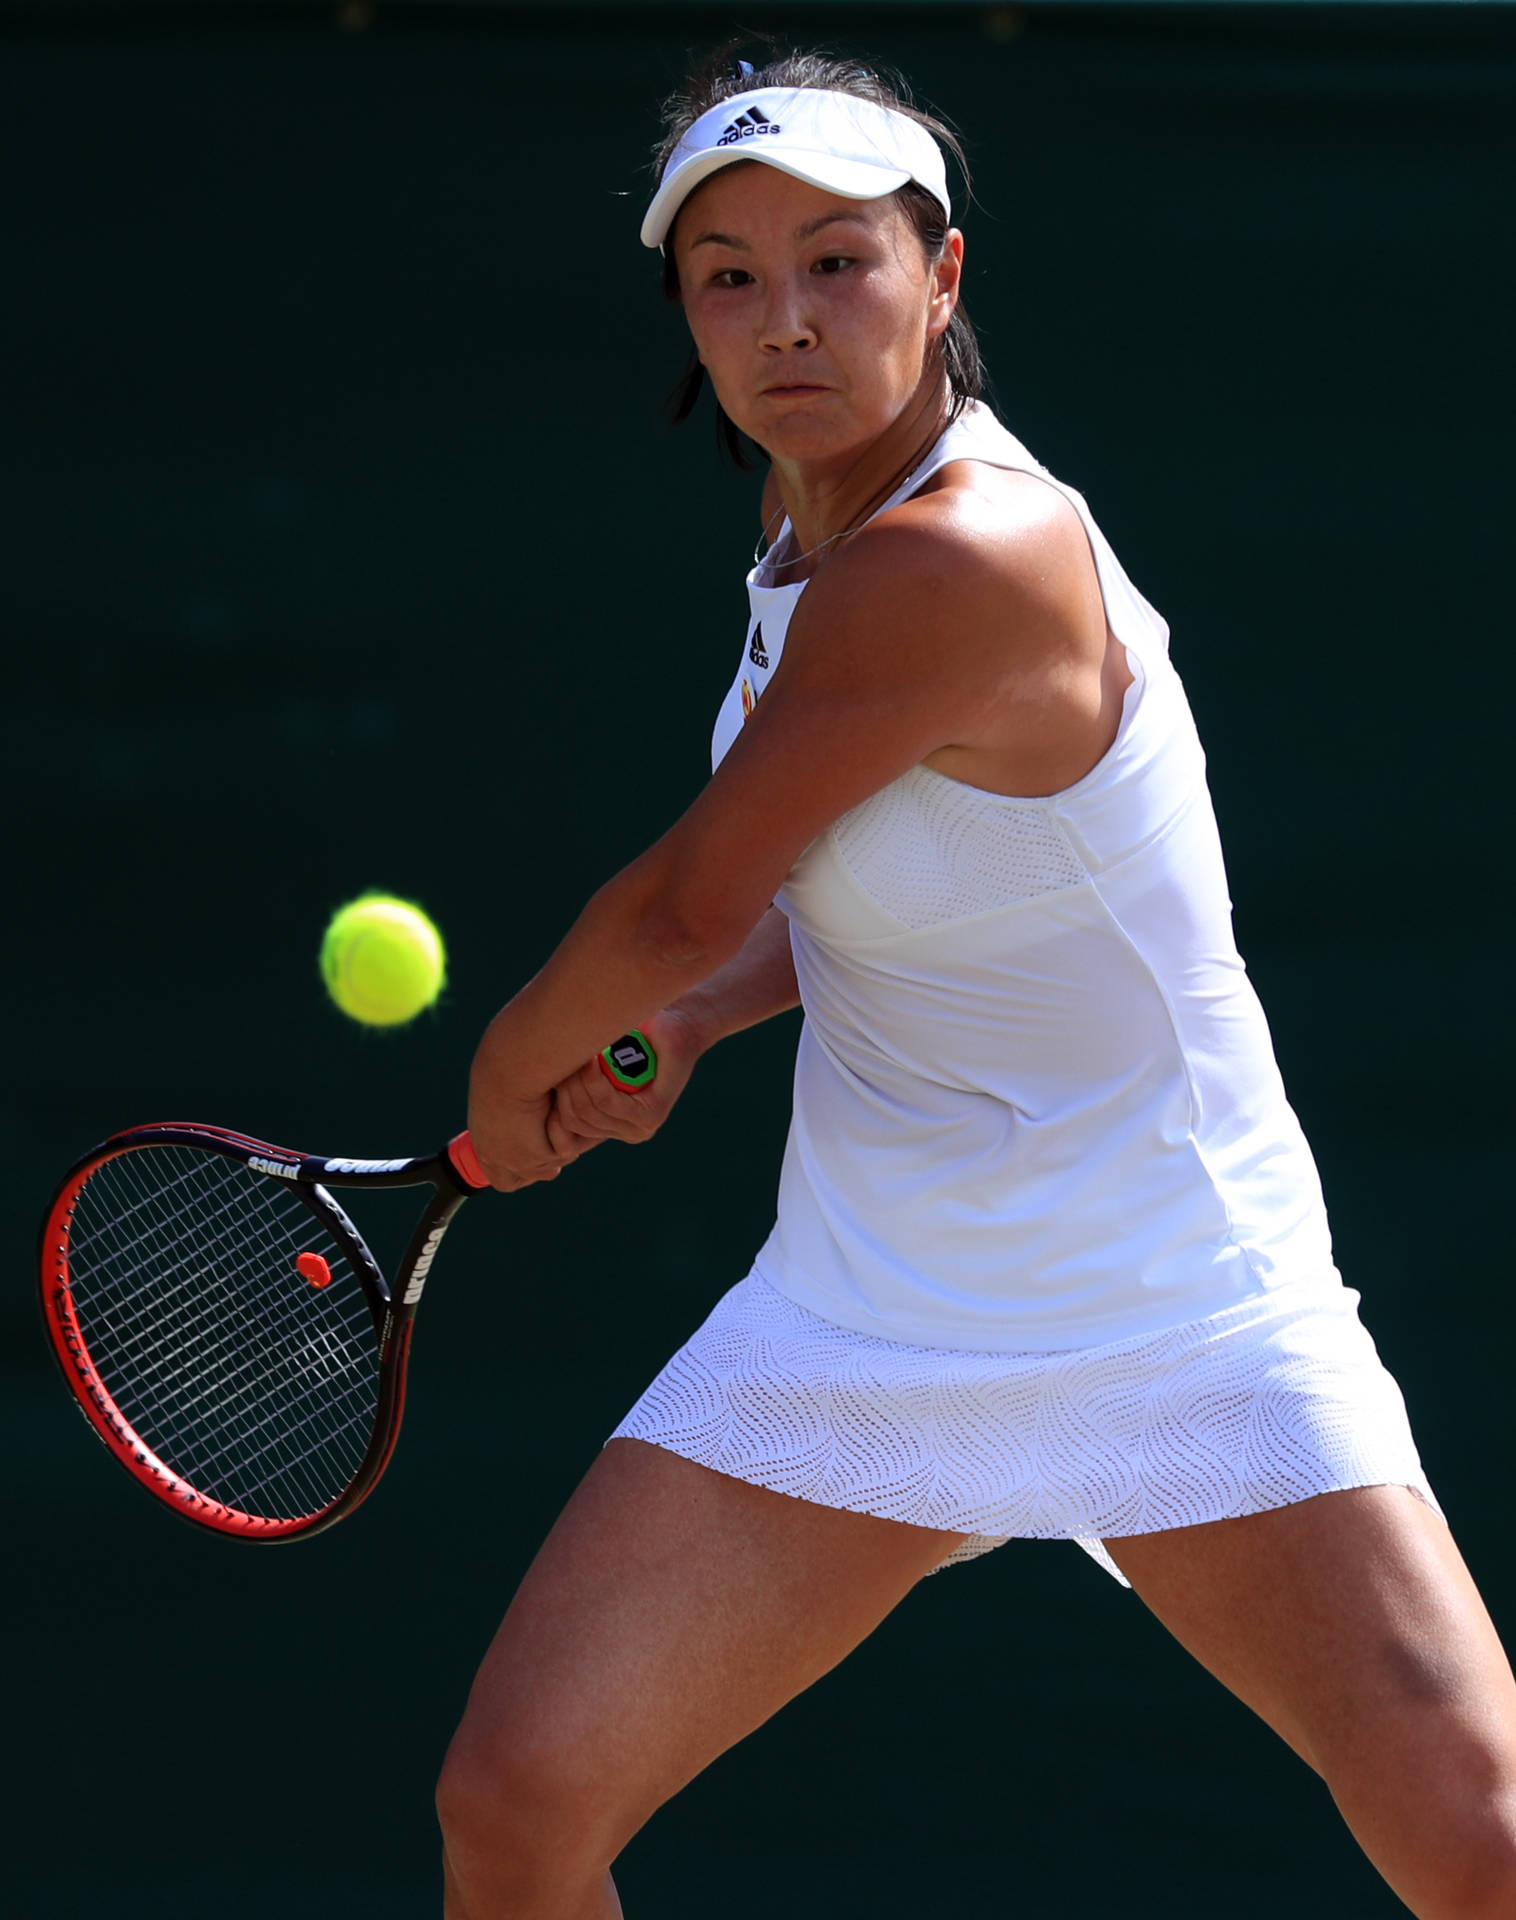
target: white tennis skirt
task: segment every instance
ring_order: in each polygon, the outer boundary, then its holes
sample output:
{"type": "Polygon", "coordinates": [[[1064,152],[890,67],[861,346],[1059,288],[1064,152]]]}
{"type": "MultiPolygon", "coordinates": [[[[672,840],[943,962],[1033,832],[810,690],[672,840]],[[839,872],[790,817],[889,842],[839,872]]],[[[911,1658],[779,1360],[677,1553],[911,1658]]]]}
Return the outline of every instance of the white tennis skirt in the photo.
{"type": "Polygon", "coordinates": [[[692,1338],[676,1353],[610,1437],[639,1438],[730,1476],[816,1503],[968,1536],[941,1564],[976,1557],[1009,1538],[1073,1539],[1126,1586],[1101,1541],[1273,1510],[1331,1490],[1403,1484],[1441,1513],[1421,1466],[1400,1391],[1359,1319],[1353,1289],[1272,1292],[1154,1335],[1052,1354],[952,1351],[890,1341],[839,1328],[750,1275],[727,1293],[692,1338]]]}

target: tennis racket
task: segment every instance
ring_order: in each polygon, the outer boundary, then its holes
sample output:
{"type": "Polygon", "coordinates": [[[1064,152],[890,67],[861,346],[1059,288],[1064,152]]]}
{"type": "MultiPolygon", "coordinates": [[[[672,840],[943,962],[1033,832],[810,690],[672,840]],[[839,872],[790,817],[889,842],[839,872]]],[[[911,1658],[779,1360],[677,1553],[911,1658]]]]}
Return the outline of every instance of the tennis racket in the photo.
{"type": "MultiPolygon", "coordinates": [[[[102,1443],[140,1485],[189,1521],[240,1540],[278,1542],[315,1534],[348,1515],[371,1493],[389,1464],[400,1430],[414,1317],[444,1234],[467,1198],[488,1185],[465,1131],[429,1157],[379,1160],[310,1156],[212,1125],[168,1123],[131,1128],[98,1145],[69,1171],[47,1209],[41,1237],[41,1305],[49,1342],[80,1408],[102,1443]],[[428,1187],[431,1191],[392,1281],[385,1275],[330,1188],[428,1187]]],[[[644,1036],[633,1030],[602,1051],[599,1064],[615,1084],[631,1092],[652,1083],[658,1062],[644,1036]]]]}

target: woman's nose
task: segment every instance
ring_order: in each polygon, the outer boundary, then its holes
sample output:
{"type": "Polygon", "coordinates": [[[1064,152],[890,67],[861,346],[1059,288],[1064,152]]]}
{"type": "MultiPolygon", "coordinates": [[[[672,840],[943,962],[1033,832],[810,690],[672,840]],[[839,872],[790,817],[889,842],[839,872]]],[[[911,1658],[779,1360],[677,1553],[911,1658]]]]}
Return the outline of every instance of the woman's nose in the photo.
{"type": "Polygon", "coordinates": [[[798,309],[796,303],[781,299],[771,305],[761,332],[761,344],[765,350],[780,353],[806,350],[816,346],[817,335],[814,327],[798,309]]]}

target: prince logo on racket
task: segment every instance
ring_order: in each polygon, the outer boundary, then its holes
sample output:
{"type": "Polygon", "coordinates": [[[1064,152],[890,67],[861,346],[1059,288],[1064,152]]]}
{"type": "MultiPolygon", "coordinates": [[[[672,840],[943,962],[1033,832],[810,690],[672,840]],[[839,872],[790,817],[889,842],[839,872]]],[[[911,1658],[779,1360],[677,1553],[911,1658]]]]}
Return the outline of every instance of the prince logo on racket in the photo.
{"type": "Polygon", "coordinates": [[[415,1262],[404,1296],[404,1304],[412,1307],[419,1301],[437,1249],[447,1228],[443,1225],[432,1230],[415,1262]]]}

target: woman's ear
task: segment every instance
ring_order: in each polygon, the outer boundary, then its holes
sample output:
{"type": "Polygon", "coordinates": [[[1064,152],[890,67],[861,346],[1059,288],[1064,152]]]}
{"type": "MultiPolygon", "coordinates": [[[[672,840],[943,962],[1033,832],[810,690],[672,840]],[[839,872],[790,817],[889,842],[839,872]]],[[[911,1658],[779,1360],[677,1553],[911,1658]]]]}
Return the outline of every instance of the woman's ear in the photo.
{"type": "Polygon", "coordinates": [[[941,256],[933,265],[927,332],[930,338],[945,332],[957,303],[961,284],[963,256],[963,236],[960,229],[948,229],[941,256]]]}

